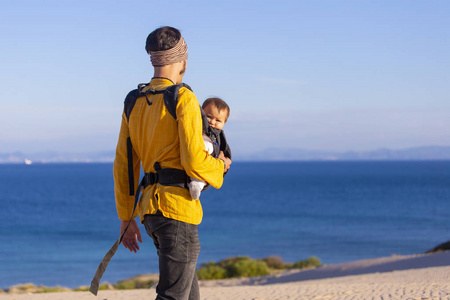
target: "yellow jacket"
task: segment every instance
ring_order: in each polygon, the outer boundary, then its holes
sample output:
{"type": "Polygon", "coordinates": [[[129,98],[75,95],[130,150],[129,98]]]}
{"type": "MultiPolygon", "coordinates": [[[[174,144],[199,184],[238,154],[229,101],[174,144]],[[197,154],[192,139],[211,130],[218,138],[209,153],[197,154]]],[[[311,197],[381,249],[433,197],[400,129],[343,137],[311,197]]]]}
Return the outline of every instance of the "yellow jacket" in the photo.
{"type": "MultiPolygon", "coordinates": [[[[141,162],[144,172],[155,172],[154,163],[159,162],[162,168],[172,168],[184,170],[188,176],[206,181],[215,188],[220,188],[223,182],[224,162],[211,156],[204,150],[204,143],[202,137],[202,123],[199,103],[193,92],[184,87],[179,90],[178,103],[176,109],[177,121],[172,117],[164,105],[163,94],[149,95],[149,99],[152,104],[148,105],[145,97],[138,98],[128,121],[124,112],[122,120],[114,164],[115,198],[119,219],[126,220],[130,219],[134,203],[134,196],[129,196],[129,190],[127,148],[127,138],[130,137],[133,147],[133,155],[135,186],[133,190],[137,189],[139,182],[141,162]]],[[[178,187],[164,186],[157,183],[149,186],[143,191],[138,208],[133,217],[140,216],[141,222],[146,214],[153,214],[160,210],[165,217],[196,225],[201,223],[203,213],[200,201],[192,199],[187,189],[178,187]]],[[[153,78],[150,83],[143,91],[150,89],[163,90],[174,83],[168,79],[162,78],[153,78]]]]}

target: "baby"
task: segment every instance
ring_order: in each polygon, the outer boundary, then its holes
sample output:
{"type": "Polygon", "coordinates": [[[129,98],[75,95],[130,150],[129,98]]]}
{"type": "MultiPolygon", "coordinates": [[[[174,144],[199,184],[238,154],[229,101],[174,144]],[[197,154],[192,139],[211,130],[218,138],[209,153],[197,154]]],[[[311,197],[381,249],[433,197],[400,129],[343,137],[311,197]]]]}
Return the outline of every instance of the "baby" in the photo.
{"type": "MultiPolygon", "coordinates": [[[[230,109],[226,102],[219,98],[209,98],[203,102],[202,108],[206,115],[210,126],[215,129],[214,131],[219,135],[227,120],[230,114],[230,109]]],[[[199,199],[201,192],[205,186],[206,182],[195,178],[191,178],[191,182],[188,184],[191,197],[194,199],[199,199]]],[[[213,141],[207,136],[203,133],[203,138],[205,145],[205,149],[210,155],[213,151],[213,141]]],[[[224,136],[223,134],[220,135],[224,136]]]]}

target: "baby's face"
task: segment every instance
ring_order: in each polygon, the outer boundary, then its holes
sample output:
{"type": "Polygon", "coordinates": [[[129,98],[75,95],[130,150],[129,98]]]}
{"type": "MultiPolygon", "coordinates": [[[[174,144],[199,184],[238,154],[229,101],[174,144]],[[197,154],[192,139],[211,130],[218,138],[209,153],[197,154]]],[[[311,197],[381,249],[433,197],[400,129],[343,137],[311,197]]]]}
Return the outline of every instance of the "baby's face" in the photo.
{"type": "Polygon", "coordinates": [[[227,118],[227,113],[226,109],[219,111],[215,105],[211,104],[204,108],[204,111],[208,119],[209,123],[210,126],[217,129],[221,130],[224,126],[226,122],[227,118]]]}

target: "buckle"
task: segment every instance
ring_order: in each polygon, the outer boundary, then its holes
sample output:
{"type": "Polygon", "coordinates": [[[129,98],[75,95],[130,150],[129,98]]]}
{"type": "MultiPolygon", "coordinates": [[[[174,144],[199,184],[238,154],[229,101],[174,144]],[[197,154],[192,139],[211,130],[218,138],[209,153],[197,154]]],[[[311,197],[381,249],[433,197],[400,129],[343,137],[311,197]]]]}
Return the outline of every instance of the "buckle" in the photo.
{"type": "Polygon", "coordinates": [[[145,173],[145,174],[142,179],[141,184],[143,187],[144,188],[150,185],[152,185],[158,182],[158,177],[157,173],[145,173]]]}
{"type": "Polygon", "coordinates": [[[148,184],[152,185],[157,183],[158,181],[158,174],[156,173],[148,173],[150,176],[149,175],[150,179],[150,183],[148,184]]]}

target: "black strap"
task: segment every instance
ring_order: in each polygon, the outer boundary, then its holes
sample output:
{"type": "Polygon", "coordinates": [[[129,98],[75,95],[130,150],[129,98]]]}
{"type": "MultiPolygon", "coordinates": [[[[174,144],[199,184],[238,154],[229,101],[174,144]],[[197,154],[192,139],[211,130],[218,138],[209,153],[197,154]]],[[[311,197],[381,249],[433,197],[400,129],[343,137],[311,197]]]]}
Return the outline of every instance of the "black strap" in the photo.
{"type": "Polygon", "coordinates": [[[184,87],[192,91],[191,87],[185,83],[181,83],[181,84],[169,86],[165,91],[164,94],[164,102],[167,109],[172,116],[175,120],[177,119],[176,112],[176,108],[178,101],[179,88],[184,87]]]}
{"type": "Polygon", "coordinates": [[[126,227],[121,235],[106,254],[99,265],[92,281],[91,280],[90,292],[95,295],[97,295],[99,287],[99,283],[111,259],[115,254],[133,218],[137,206],[139,202],[139,198],[140,194],[146,187],[157,183],[168,186],[182,187],[188,189],[189,178],[185,171],[177,169],[169,168],[161,169],[159,163],[155,163],[155,167],[156,173],[145,173],[136,191],[135,200],[131,217],[126,227]]]}
{"type": "Polygon", "coordinates": [[[145,189],[147,186],[152,185],[158,182],[158,174],[156,173],[145,173],[140,183],[140,187],[141,186],[145,189]]]}
{"type": "Polygon", "coordinates": [[[138,95],[138,97],[143,96],[147,97],[146,98],[147,103],[148,105],[152,105],[152,101],[151,103],[148,97],[149,94],[155,95],[156,94],[161,94],[165,92],[165,90],[158,90],[150,89],[145,92],[140,92],[142,93],[138,95]]]}
{"type": "Polygon", "coordinates": [[[133,151],[132,146],[131,139],[129,136],[127,139],[127,150],[128,168],[129,188],[129,194],[130,196],[134,195],[134,175],[133,156],[133,151]]]}
{"type": "Polygon", "coordinates": [[[188,184],[190,181],[190,179],[186,172],[183,170],[171,168],[166,168],[162,169],[157,161],[155,167],[156,173],[145,173],[141,181],[140,186],[145,189],[148,186],[153,184],[158,183],[165,186],[171,186],[184,188],[189,189],[188,184]]]}
{"type": "Polygon", "coordinates": [[[148,97],[149,94],[160,94],[165,93],[165,90],[160,90],[150,89],[144,92],[142,90],[148,85],[146,84],[139,84],[137,89],[135,89],[129,92],[126,97],[124,103],[124,112],[128,121],[129,121],[130,115],[135,105],[138,98],[146,96],[146,100],[148,105],[152,105],[148,97]]]}
{"type": "Polygon", "coordinates": [[[184,170],[177,169],[171,168],[165,168],[158,171],[157,172],[157,182],[162,185],[167,186],[171,186],[184,188],[189,189],[188,184],[190,182],[190,178],[189,177],[184,170]]]}
{"type": "Polygon", "coordinates": [[[129,220],[127,225],[118,240],[117,240],[106,254],[99,265],[91,283],[90,289],[89,290],[93,295],[97,296],[98,291],[99,287],[99,283],[111,259],[115,254],[132,220],[138,203],[140,194],[143,189],[140,185],[136,192],[134,205],[130,220],[129,220]]]}
{"type": "Polygon", "coordinates": [[[137,89],[130,91],[126,97],[124,103],[124,112],[128,122],[132,110],[135,104],[139,94],[139,90],[137,89]]]}

